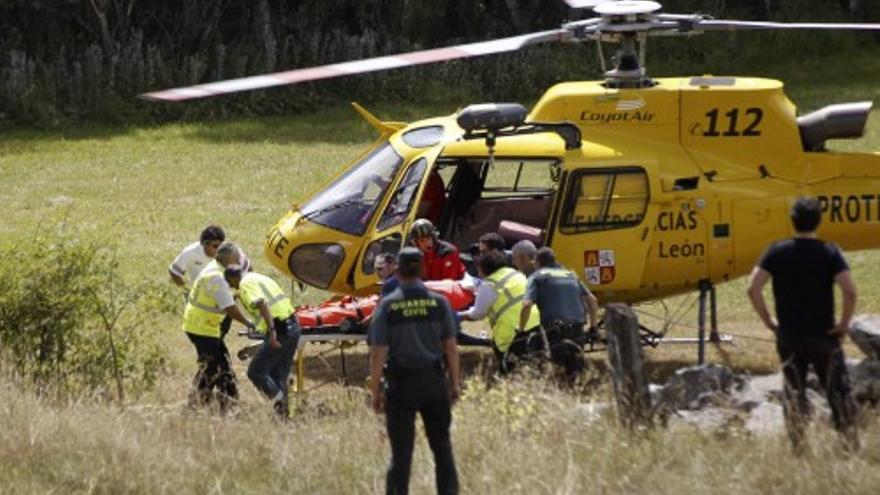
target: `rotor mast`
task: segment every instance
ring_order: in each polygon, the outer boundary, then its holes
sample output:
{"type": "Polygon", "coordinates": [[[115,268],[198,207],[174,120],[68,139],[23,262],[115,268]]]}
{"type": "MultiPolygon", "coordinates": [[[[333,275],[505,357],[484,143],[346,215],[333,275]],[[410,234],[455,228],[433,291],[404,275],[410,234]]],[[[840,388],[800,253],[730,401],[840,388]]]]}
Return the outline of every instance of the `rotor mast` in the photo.
{"type": "Polygon", "coordinates": [[[598,33],[600,42],[614,42],[620,45],[613,58],[615,66],[604,73],[606,86],[610,88],[642,88],[654,86],[654,82],[647,76],[645,65],[645,55],[648,29],[655,21],[653,13],[661,8],[660,4],[653,2],[613,2],[596,6],[594,10],[604,18],[605,22],[598,33]]]}

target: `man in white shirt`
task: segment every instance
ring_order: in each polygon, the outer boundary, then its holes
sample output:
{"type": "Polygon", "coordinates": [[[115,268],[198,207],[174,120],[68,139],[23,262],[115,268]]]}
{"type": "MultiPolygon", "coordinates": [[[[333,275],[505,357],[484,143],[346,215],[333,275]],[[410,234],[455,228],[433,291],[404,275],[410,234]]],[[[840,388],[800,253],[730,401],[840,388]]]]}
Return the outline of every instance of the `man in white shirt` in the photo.
{"type": "MultiPolygon", "coordinates": [[[[216,225],[210,225],[201,232],[200,240],[185,247],[178,255],[169,267],[168,271],[173,282],[181,289],[185,301],[189,302],[190,290],[198,276],[210,262],[214,259],[218,249],[225,240],[225,234],[222,228],[216,225]],[[188,283],[183,279],[185,275],[189,279],[188,283]]],[[[251,272],[251,263],[241,248],[237,248],[239,253],[239,259],[237,263],[244,272],[251,272]]],[[[231,326],[231,319],[226,317],[221,325],[221,334],[225,337],[231,326]]]]}
{"type": "Polygon", "coordinates": [[[179,287],[183,289],[191,286],[201,272],[214,257],[219,247],[225,240],[225,234],[222,228],[216,225],[210,225],[201,232],[200,240],[185,247],[174,260],[168,269],[172,281],[179,287]],[[186,275],[188,282],[183,279],[186,275]]]}

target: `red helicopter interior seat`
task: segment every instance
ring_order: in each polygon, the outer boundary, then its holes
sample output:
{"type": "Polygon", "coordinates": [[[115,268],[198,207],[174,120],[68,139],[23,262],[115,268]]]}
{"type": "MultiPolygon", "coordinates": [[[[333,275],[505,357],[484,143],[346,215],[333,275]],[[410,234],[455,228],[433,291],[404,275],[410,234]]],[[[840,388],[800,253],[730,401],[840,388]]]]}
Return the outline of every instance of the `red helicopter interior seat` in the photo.
{"type": "Polygon", "coordinates": [[[522,240],[529,240],[537,247],[543,246],[544,237],[545,233],[543,229],[514,221],[504,220],[500,222],[497,232],[500,236],[504,238],[508,245],[510,246],[522,240]]]}

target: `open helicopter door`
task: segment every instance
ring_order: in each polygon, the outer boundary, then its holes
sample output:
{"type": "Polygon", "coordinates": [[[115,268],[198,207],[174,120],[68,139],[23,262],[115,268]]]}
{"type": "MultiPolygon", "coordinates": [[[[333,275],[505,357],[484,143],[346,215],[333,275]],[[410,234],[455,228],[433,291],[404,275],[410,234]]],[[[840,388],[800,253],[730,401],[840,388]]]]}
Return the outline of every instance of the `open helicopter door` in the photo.
{"type": "Polygon", "coordinates": [[[658,205],[651,202],[651,190],[657,188],[656,164],[632,164],[601,167],[580,168],[566,174],[555,210],[557,218],[549,243],[554,249],[560,262],[579,273],[603,303],[619,301],[627,302],[633,298],[632,289],[640,287],[651,245],[651,235],[657,215],[658,205]]]}
{"type": "Polygon", "coordinates": [[[400,250],[405,240],[409,227],[419,214],[424,190],[432,175],[436,174],[433,169],[441,148],[437,147],[419,155],[403,167],[382,205],[381,214],[376,216],[364,236],[363,248],[359,254],[353,270],[353,284],[356,291],[366,291],[379,282],[374,267],[375,258],[380,254],[387,252],[395,254],[400,250]]]}

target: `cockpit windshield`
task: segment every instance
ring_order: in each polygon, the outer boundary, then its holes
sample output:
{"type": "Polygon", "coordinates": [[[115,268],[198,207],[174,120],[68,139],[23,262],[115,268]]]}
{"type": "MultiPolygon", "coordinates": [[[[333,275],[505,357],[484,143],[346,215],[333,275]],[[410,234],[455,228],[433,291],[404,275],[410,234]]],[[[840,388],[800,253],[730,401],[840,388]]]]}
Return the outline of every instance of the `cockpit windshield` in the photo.
{"type": "Polygon", "coordinates": [[[301,207],[303,216],[313,222],[354,235],[363,234],[394,177],[403,162],[402,157],[396,153],[390,144],[386,142],[375,149],[317,194],[301,207]]]}

